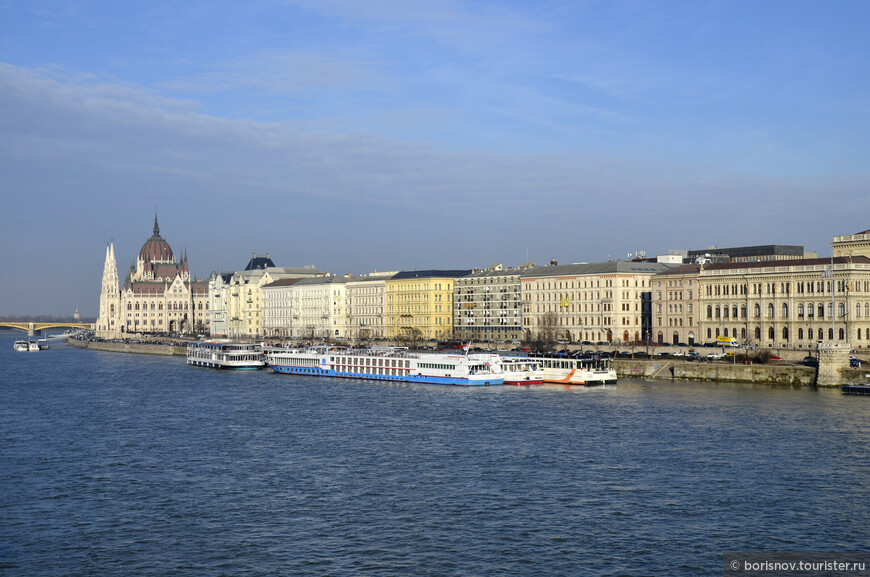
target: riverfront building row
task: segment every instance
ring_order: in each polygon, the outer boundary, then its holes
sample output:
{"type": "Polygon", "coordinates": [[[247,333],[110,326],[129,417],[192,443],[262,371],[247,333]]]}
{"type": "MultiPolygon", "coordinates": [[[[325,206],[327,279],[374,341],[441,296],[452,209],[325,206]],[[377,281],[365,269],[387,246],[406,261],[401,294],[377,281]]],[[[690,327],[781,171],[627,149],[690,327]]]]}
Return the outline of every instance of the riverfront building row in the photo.
{"type": "Polygon", "coordinates": [[[190,279],[186,256],[176,263],[168,245],[160,236],[155,217],[154,235],[144,246],[122,289],[118,286],[112,246],[107,251],[97,328],[99,336],[114,337],[137,332],[196,332],[225,337],[324,340],[408,339],[414,341],[455,339],[479,342],[529,341],[546,335],[549,341],[569,342],[648,343],[693,345],[714,342],[720,336],[734,337],[742,344],[776,348],[811,349],[820,341],[848,342],[857,347],[870,347],[870,231],[834,238],[832,258],[807,258],[801,247],[775,246],[726,249],[684,265],[682,256],[582,264],[536,266],[532,263],[506,268],[500,265],[478,270],[437,270],[377,272],[362,276],[338,276],[313,268],[276,267],[268,255],[255,254],[243,271],[212,274],[207,282],[190,279]]]}

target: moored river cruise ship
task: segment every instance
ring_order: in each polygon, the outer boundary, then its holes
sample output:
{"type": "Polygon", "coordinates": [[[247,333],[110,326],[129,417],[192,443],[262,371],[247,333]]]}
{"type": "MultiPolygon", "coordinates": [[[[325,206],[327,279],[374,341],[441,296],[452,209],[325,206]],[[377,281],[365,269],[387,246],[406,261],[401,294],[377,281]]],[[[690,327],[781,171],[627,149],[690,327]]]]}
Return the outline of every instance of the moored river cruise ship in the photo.
{"type": "Polygon", "coordinates": [[[353,378],[458,386],[477,386],[500,385],[504,384],[504,376],[500,371],[498,354],[450,354],[415,352],[402,347],[376,347],[357,349],[320,346],[306,349],[273,350],[267,354],[268,362],[275,372],[288,374],[353,378]]]}
{"type": "Polygon", "coordinates": [[[253,370],[265,367],[265,363],[262,345],[254,343],[241,343],[225,341],[201,341],[188,344],[187,349],[187,365],[222,369],[253,370]]]}
{"type": "Polygon", "coordinates": [[[574,358],[565,356],[557,357],[543,357],[534,359],[540,363],[545,383],[556,383],[574,385],[596,386],[617,383],[617,373],[611,366],[610,358],[603,358],[599,356],[586,356],[574,358]]]}

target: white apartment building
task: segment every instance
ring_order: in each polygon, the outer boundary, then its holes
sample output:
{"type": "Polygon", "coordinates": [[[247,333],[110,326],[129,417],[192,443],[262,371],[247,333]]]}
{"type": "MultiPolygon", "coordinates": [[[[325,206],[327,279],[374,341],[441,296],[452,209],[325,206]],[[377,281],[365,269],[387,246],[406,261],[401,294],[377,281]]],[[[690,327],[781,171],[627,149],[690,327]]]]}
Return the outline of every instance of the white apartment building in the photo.
{"type": "Polygon", "coordinates": [[[317,341],[347,338],[347,320],[346,293],[347,277],[325,276],[302,279],[288,287],[290,326],[289,334],[290,338],[317,341]]]}
{"type": "Polygon", "coordinates": [[[374,272],[364,276],[349,278],[346,285],[347,303],[347,329],[349,338],[356,340],[381,339],[385,337],[385,317],[386,281],[399,272],[397,271],[389,272],[374,272]]]}

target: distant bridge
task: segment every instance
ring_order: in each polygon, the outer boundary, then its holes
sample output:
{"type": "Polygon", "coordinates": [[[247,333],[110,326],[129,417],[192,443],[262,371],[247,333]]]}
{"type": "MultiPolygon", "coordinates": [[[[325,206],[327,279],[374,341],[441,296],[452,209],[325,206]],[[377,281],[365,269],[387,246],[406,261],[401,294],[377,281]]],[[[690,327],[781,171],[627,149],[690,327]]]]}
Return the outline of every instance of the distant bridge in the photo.
{"type": "Polygon", "coordinates": [[[12,328],[27,331],[29,336],[33,336],[37,333],[47,329],[60,328],[66,328],[91,329],[92,323],[68,322],[12,322],[0,321],[0,328],[12,328]]]}

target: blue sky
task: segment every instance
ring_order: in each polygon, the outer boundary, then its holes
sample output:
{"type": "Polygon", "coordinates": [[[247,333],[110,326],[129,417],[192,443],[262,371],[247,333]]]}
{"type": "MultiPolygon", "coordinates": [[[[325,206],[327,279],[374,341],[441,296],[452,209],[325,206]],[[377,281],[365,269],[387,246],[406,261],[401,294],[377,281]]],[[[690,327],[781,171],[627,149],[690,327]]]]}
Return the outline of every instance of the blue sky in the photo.
{"type": "Polygon", "coordinates": [[[122,274],[151,233],[155,210],[176,256],[186,251],[195,276],[243,268],[254,249],[269,252],[278,266],[313,265],[336,274],[421,268],[469,268],[497,263],[602,261],[642,250],[650,255],[714,245],[799,244],[826,257],[833,236],[870,230],[870,87],[867,73],[869,4],[865,2],[737,1],[684,2],[592,1],[314,1],[63,2],[0,0],[0,314],[96,314],[106,244],[113,241],[122,274]]]}

